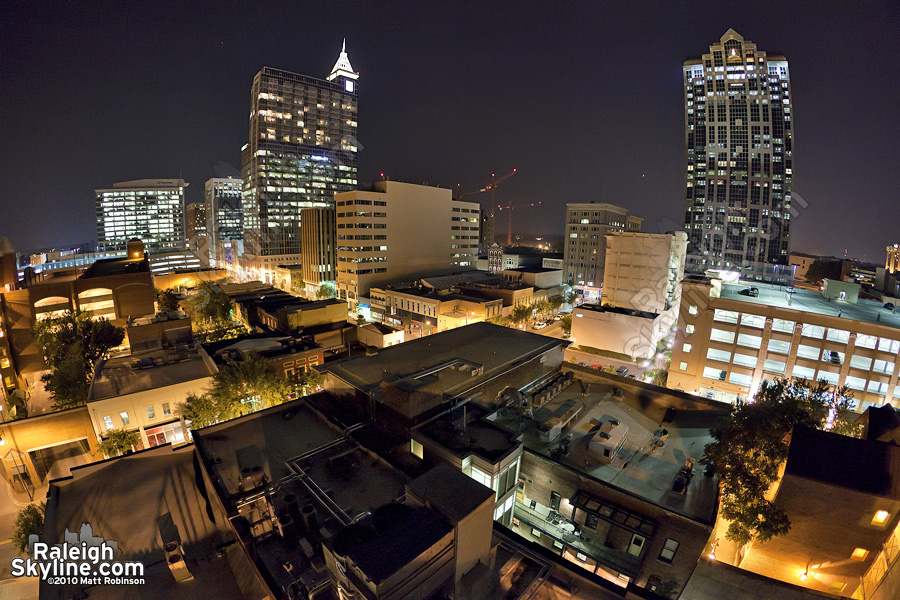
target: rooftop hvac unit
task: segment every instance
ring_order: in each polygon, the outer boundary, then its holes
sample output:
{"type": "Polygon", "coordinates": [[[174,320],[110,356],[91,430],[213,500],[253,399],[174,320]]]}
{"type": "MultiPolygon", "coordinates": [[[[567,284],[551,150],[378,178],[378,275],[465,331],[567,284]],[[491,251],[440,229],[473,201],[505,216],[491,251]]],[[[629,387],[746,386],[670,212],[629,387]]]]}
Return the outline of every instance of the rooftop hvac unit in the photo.
{"type": "Polygon", "coordinates": [[[168,566],[174,577],[177,582],[181,582],[190,581],[194,579],[187,566],[184,558],[183,549],[180,543],[176,542],[169,542],[164,547],[168,566]]]}

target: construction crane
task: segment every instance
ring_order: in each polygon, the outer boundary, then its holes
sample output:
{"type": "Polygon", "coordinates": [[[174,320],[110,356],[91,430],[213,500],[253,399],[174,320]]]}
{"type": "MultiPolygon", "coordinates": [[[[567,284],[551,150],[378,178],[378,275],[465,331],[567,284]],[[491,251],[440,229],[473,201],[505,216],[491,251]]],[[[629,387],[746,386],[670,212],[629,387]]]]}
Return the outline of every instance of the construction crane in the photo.
{"type": "MultiPolygon", "coordinates": [[[[482,222],[482,234],[484,234],[485,229],[489,227],[490,234],[493,234],[493,227],[494,223],[495,209],[499,209],[496,203],[496,199],[495,195],[497,187],[502,183],[517,173],[517,168],[499,178],[498,179],[493,172],[491,176],[491,182],[483,188],[476,191],[464,193],[460,193],[458,183],[457,190],[457,201],[468,196],[481,193],[490,192],[491,196],[490,205],[490,210],[487,218],[490,219],[490,223],[482,222]]],[[[507,237],[511,238],[511,234],[507,237]]]]}
{"type": "Polygon", "coordinates": [[[512,246],[512,213],[514,209],[519,208],[533,207],[541,205],[541,201],[526,204],[518,205],[509,204],[497,207],[501,211],[505,209],[508,211],[508,227],[507,246],[512,246]]]}

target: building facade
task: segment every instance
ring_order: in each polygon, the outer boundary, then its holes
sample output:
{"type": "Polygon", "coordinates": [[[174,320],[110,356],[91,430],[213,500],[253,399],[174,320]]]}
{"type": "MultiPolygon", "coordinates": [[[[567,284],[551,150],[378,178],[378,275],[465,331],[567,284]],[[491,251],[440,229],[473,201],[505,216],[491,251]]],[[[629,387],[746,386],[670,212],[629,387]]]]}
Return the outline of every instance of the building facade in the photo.
{"type": "Polygon", "coordinates": [[[463,267],[474,268],[478,253],[480,208],[477,203],[454,200],[450,189],[391,181],[379,181],[374,184],[374,190],[345,192],[336,196],[337,267],[337,287],[340,298],[346,299],[354,306],[368,296],[370,287],[463,267]]]}
{"type": "Polygon", "coordinates": [[[885,269],[892,274],[900,270],[900,244],[895,244],[886,248],[887,254],[885,269]]]}
{"type": "Polygon", "coordinates": [[[188,184],[183,179],[145,179],[113,184],[113,188],[96,190],[97,233],[99,249],[103,251],[125,251],[128,240],[135,238],[142,240],[149,251],[162,251],[181,250],[185,248],[185,204],[184,191],[188,184]]]}
{"type": "Polygon", "coordinates": [[[753,297],[746,287],[703,277],[684,279],[678,326],[668,381],[669,386],[725,402],[733,402],[737,397],[752,398],[762,381],[787,376],[848,386],[859,409],[887,403],[900,408],[900,353],[900,318],[877,302],[866,300],[851,303],[852,295],[828,299],[822,292],[761,285],[753,297]]]}
{"type": "MultiPolygon", "coordinates": [[[[301,208],[334,206],[334,194],[355,189],[357,182],[357,122],[358,74],[352,71],[346,52],[342,51],[330,75],[325,80],[266,67],[255,75],[252,88],[249,133],[249,142],[242,150],[244,249],[252,266],[257,257],[299,257],[301,250],[301,208]]],[[[258,261],[263,266],[272,262],[258,261]]]]}
{"type": "Polygon", "coordinates": [[[207,225],[207,218],[206,207],[204,203],[193,203],[186,206],[186,228],[187,244],[190,249],[195,250],[200,246],[201,242],[200,238],[207,238],[208,234],[207,225]]]}
{"type": "Polygon", "coordinates": [[[644,219],[629,215],[628,210],[620,207],[608,204],[598,204],[592,203],[567,203],[564,255],[564,280],[582,293],[587,300],[597,301],[603,284],[606,255],[606,234],[617,231],[638,232],[644,219]]]}
{"type": "Polygon", "coordinates": [[[312,296],[316,294],[323,283],[329,282],[333,285],[336,278],[336,248],[335,239],[336,225],[334,208],[304,208],[301,213],[301,251],[302,279],[303,289],[307,295],[312,296]]]}
{"type": "Polygon", "coordinates": [[[211,178],[205,182],[205,203],[206,229],[209,240],[210,259],[214,261],[231,262],[230,251],[230,241],[243,241],[242,184],[241,179],[228,178],[211,178]]]}
{"type": "Polygon", "coordinates": [[[689,236],[688,272],[702,273],[709,268],[740,271],[743,277],[763,281],[775,281],[782,272],[773,265],[787,265],[790,252],[790,233],[793,148],[792,106],[788,63],[784,56],[758,50],[755,44],[730,29],[700,57],[687,59],[683,65],[686,160],[685,228],[689,236]]]}

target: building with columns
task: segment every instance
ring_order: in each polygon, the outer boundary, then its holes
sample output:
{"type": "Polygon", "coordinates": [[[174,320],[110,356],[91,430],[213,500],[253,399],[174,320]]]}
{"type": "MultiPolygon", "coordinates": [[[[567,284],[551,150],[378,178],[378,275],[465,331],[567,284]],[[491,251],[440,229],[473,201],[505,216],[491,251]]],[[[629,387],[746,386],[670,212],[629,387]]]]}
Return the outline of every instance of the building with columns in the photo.
{"type": "Polygon", "coordinates": [[[755,395],[761,381],[784,377],[824,380],[832,385],[847,386],[852,392],[856,409],[861,412],[871,406],[887,404],[900,408],[900,317],[880,302],[857,299],[851,284],[826,280],[824,292],[761,284],[754,288],[701,276],[690,276],[683,281],[681,305],[668,382],[668,386],[728,403],[755,395]]]}

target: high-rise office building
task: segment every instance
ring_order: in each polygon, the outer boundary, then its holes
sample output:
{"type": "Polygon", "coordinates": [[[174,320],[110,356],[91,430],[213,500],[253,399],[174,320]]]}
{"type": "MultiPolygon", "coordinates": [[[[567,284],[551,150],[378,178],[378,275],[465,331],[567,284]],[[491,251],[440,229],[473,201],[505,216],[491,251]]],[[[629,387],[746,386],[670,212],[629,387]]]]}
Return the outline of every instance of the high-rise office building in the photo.
{"type": "Polygon", "coordinates": [[[188,246],[193,250],[197,249],[200,242],[200,238],[206,238],[208,234],[207,231],[207,216],[205,203],[194,203],[186,205],[186,233],[188,246]]]}
{"type": "Polygon", "coordinates": [[[475,268],[480,237],[480,204],[454,199],[449,189],[391,181],[377,181],[373,191],[352,191],[336,195],[337,267],[337,286],[340,297],[348,300],[354,306],[367,296],[371,287],[397,281],[410,280],[428,275],[443,274],[462,268],[475,268]]]}
{"type": "Polygon", "coordinates": [[[594,302],[598,300],[603,281],[606,253],[606,234],[617,231],[638,232],[644,219],[630,215],[627,209],[608,204],[584,203],[567,203],[564,255],[564,280],[581,292],[586,302],[594,302]]]}
{"type": "Polygon", "coordinates": [[[357,182],[357,73],[353,71],[346,52],[343,48],[328,78],[321,79],[266,67],[256,74],[253,80],[248,144],[242,149],[244,252],[241,262],[242,268],[264,274],[278,264],[295,264],[299,262],[301,245],[300,216],[302,207],[334,207],[334,194],[355,189],[357,182]]]}
{"type": "Polygon", "coordinates": [[[209,237],[209,244],[210,258],[214,261],[226,261],[227,248],[231,241],[243,241],[243,223],[241,190],[242,184],[241,179],[227,178],[213,178],[206,181],[205,189],[206,232],[209,237]]]}
{"type": "Polygon", "coordinates": [[[185,202],[184,191],[188,184],[181,179],[143,179],[114,184],[112,189],[95,189],[96,197],[98,244],[100,251],[125,251],[128,240],[134,238],[140,239],[149,251],[183,250],[185,246],[185,202]]]}
{"type": "Polygon", "coordinates": [[[304,285],[304,289],[308,295],[315,295],[323,283],[329,282],[334,284],[336,276],[335,209],[321,207],[303,208],[301,215],[301,250],[302,278],[304,285]]]}
{"type": "Polygon", "coordinates": [[[739,271],[744,278],[766,281],[780,281],[782,269],[775,266],[789,263],[793,148],[792,107],[788,63],[784,56],[764,52],[730,28],[703,56],[684,61],[686,168],[685,227],[690,239],[686,267],[689,272],[702,272],[708,269],[739,271]]]}

